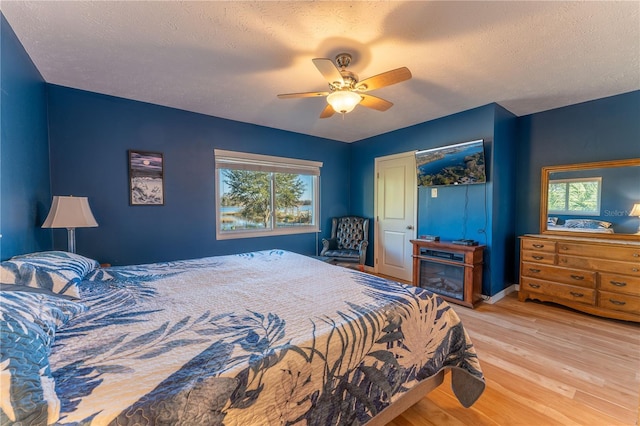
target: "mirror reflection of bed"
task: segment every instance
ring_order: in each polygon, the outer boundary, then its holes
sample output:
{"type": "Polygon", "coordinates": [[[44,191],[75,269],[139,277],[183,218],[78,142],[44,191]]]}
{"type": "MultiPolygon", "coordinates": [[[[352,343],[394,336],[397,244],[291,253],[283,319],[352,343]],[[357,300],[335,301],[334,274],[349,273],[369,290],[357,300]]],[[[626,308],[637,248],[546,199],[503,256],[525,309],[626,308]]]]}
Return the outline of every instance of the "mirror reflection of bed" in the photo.
{"type": "Polygon", "coordinates": [[[632,239],[638,236],[640,217],[635,215],[634,206],[640,203],[640,159],[620,160],[544,167],[542,171],[541,188],[541,203],[540,228],[542,234],[549,234],[619,239],[632,239]]]}

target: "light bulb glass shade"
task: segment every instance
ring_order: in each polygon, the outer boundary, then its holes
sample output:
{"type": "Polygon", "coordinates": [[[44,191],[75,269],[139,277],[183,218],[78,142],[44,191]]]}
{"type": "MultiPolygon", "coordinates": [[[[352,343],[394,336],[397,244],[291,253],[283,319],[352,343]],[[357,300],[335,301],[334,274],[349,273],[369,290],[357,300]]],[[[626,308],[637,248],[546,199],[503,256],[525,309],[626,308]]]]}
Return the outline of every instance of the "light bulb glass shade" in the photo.
{"type": "Polygon", "coordinates": [[[344,114],[352,111],[355,107],[363,99],[360,95],[354,92],[346,90],[342,90],[340,91],[336,91],[332,93],[327,96],[327,101],[335,111],[344,114]]]}
{"type": "Polygon", "coordinates": [[[629,216],[636,216],[640,217],[640,203],[635,203],[630,213],[629,212],[629,216]]]}
{"type": "Polygon", "coordinates": [[[50,211],[42,226],[44,228],[64,228],[97,227],[98,225],[90,209],[87,197],[59,196],[54,196],[50,211]]]}

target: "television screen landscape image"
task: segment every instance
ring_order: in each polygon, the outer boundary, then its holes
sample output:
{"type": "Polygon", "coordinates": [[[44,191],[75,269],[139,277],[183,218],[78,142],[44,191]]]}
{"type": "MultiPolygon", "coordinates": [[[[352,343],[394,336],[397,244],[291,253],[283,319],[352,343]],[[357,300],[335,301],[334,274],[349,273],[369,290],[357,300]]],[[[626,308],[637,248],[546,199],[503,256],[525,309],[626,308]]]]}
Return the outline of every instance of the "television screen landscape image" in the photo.
{"type": "Polygon", "coordinates": [[[457,185],[486,183],[485,161],[483,139],[469,142],[426,150],[416,152],[417,178],[419,186],[434,186],[457,185]]]}

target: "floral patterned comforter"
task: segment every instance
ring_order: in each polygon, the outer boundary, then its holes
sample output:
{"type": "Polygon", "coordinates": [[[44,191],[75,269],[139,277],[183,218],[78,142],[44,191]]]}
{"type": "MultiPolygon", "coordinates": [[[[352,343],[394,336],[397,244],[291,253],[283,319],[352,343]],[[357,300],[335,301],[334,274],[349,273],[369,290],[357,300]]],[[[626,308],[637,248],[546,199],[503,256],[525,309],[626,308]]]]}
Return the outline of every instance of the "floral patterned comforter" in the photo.
{"type": "Polygon", "coordinates": [[[83,303],[88,309],[71,320],[57,335],[49,358],[60,406],[59,424],[168,425],[354,425],[363,424],[420,381],[451,367],[455,392],[463,406],[470,406],[484,390],[484,380],[474,348],[456,314],[445,301],[422,289],[404,285],[281,250],[273,250],[236,255],[136,266],[96,269],[79,286],[83,303]]]}

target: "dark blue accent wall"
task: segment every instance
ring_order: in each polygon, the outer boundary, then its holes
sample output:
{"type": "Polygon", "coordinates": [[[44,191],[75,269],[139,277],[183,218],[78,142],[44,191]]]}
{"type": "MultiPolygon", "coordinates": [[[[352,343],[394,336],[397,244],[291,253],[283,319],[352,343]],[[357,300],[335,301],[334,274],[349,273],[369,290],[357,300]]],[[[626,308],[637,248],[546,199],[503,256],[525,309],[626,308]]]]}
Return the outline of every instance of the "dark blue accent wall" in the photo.
{"type": "Polygon", "coordinates": [[[513,268],[517,250],[514,246],[516,240],[515,225],[517,213],[514,209],[516,189],[516,182],[515,177],[518,173],[515,159],[518,142],[517,135],[517,118],[511,113],[497,104],[495,111],[494,124],[494,138],[491,156],[493,166],[490,171],[492,191],[491,213],[489,217],[488,232],[493,242],[489,251],[485,255],[485,261],[490,269],[484,273],[490,277],[488,295],[494,295],[516,281],[518,268],[513,268]]]}
{"type": "MultiPolygon", "coordinates": [[[[372,218],[374,213],[374,174],[375,158],[400,153],[430,148],[482,138],[491,139],[493,132],[493,105],[478,108],[420,124],[356,142],[352,144],[351,178],[352,186],[351,203],[352,213],[372,218]]],[[[370,255],[372,252],[372,243],[369,247],[370,255]]]]}
{"type": "MultiPolygon", "coordinates": [[[[375,158],[399,153],[432,148],[484,138],[487,171],[489,178],[486,184],[440,187],[437,198],[430,198],[430,188],[419,188],[418,193],[418,235],[425,234],[438,235],[444,240],[464,238],[477,240],[486,246],[483,285],[483,294],[494,295],[513,282],[513,254],[509,245],[514,241],[514,219],[509,210],[501,213],[494,211],[513,201],[515,140],[516,117],[496,104],[488,105],[371,138],[352,144],[351,178],[352,182],[351,199],[352,213],[372,218],[374,214],[375,158]],[[499,226],[494,226],[495,220],[494,215],[498,215],[499,226]]],[[[373,250],[375,239],[375,226],[372,226],[372,236],[368,251],[367,264],[373,265],[373,250]]]]}
{"type": "Polygon", "coordinates": [[[530,115],[519,118],[517,163],[516,228],[518,235],[539,232],[540,194],[541,167],[548,166],[636,158],[640,158],[640,90],[530,115]]]}
{"type": "MultiPolygon", "coordinates": [[[[305,254],[316,254],[316,233],[217,241],[215,237],[215,196],[214,149],[233,150],[324,162],[321,172],[321,225],[326,234],[331,216],[349,214],[349,144],[208,116],[180,110],[58,86],[49,85],[49,104],[51,152],[51,182],[54,195],[87,196],[100,227],[76,230],[78,252],[101,261],[116,264],[141,263],[218,255],[273,248],[281,248],[305,254]],[[129,206],[127,153],[129,149],[162,152],[164,156],[165,206],[129,206]]],[[[54,233],[55,248],[66,248],[66,232],[57,229],[54,233]]]]}
{"type": "Polygon", "coordinates": [[[0,234],[0,260],[5,260],[15,255],[51,249],[52,245],[51,231],[40,227],[46,216],[51,202],[49,175],[49,151],[47,129],[46,84],[2,14],[0,14],[0,71],[1,103],[0,120],[1,124],[0,139],[0,234]]]}

